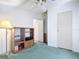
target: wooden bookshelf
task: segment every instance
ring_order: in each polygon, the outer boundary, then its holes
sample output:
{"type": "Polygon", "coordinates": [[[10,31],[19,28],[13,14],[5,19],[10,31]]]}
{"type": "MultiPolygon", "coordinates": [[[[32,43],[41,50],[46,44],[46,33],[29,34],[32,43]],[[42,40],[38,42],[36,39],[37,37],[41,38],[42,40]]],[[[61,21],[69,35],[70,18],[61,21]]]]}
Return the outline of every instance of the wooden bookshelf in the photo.
{"type": "Polygon", "coordinates": [[[14,27],[12,30],[12,36],[11,45],[11,49],[12,53],[15,53],[20,51],[24,49],[31,48],[29,47],[33,46],[34,42],[34,29],[32,28],[24,28],[14,27]]]}

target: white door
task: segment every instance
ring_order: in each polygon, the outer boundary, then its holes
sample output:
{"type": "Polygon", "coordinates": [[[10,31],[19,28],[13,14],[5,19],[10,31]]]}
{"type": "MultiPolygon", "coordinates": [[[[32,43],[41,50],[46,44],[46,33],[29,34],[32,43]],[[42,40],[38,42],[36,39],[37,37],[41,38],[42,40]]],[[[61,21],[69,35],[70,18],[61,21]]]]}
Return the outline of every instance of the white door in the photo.
{"type": "Polygon", "coordinates": [[[6,53],[6,30],[4,29],[0,29],[0,54],[2,54],[6,53]]]}
{"type": "Polygon", "coordinates": [[[40,20],[34,19],[33,23],[34,31],[34,41],[37,42],[43,42],[43,20],[40,20]]]}
{"type": "Polygon", "coordinates": [[[68,12],[63,12],[58,14],[58,22],[57,20],[58,24],[57,22],[58,26],[57,28],[58,36],[58,47],[68,49],[70,49],[71,51],[72,47],[72,12],[70,11],[66,11],[68,12]]]}

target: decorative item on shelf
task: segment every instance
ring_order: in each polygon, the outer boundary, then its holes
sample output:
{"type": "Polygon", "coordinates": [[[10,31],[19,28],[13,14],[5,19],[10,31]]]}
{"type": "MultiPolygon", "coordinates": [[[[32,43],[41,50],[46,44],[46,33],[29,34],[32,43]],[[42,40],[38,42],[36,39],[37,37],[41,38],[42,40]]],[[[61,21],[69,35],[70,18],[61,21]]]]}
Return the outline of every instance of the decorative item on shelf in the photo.
{"type": "Polygon", "coordinates": [[[18,51],[18,46],[19,45],[15,46],[15,51],[18,51]]]}
{"type": "Polygon", "coordinates": [[[5,46],[6,50],[6,57],[8,54],[8,49],[7,46],[8,48],[7,44],[8,45],[7,41],[8,43],[7,39],[8,41],[7,37],[7,33],[8,29],[11,29],[12,27],[12,25],[9,20],[0,20],[0,28],[2,28],[6,29],[6,46],[5,44],[6,48],[5,46]]]}

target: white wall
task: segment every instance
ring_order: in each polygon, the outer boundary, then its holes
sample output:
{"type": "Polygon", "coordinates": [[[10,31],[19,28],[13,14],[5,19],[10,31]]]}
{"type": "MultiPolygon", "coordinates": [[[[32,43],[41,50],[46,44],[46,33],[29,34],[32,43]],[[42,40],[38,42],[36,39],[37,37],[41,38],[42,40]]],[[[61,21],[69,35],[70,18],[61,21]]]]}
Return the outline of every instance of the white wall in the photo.
{"type": "Polygon", "coordinates": [[[7,12],[3,11],[0,11],[0,20],[5,19],[7,19],[11,21],[13,25],[13,26],[18,27],[33,27],[33,20],[37,15],[34,14],[27,11],[21,10],[14,10],[9,12],[5,11],[7,12]]]}
{"type": "Polygon", "coordinates": [[[73,36],[73,40],[72,38],[73,42],[73,46],[72,50],[76,52],[79,52],[79,9],[78,4],[79,6],[79,1],[74,1],[66,2],[62,3],[64,2],[60,3],[60,2],[51,3],[48,1],[49,6],[48,13],[48,45],[50,46],[57,47],[57,14],[60,12],[68,11],[72,11],[73,15],[72,22],[73,26],[72,29],[73,35],[72,33],[73,36]],[[53,6],[52,7],[52,8],[49,7],[53,6]],[[51,4],[51,5],[50,6],[50,4],[51,4]]]}
{"type": "Polygon", "coordinates": [[[57,10],[51,9],[49,10],[48,11],[48,18],[47,22],[49,23],[47,25],[48,29],[47,27],[48,35],[47,33],[48,38],[47,36],[48,40],[48,45],[50,46],[57,47],[57,23],[56,16],[56,12],[55,11],[57,10]]]}

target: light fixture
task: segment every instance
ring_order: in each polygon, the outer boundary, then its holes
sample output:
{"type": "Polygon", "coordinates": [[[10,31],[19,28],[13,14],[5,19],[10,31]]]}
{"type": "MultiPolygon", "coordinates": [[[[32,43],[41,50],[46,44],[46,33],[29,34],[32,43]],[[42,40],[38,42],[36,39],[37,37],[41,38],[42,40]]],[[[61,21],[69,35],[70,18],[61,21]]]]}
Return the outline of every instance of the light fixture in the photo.
{"type": "Polygon", "coordinates": [[[12,25],[9,20],[1,20],[0,23],[0,28],[6,28],[7,29],[12,28],[12,25]]]}
{"type": "Polygon", "coordinates": [[[9,20],[0,20],[0,28],[2,28],[6,29],[6,57],[8,53],[7,50],[8,52],[7,47],[7,30],[12,28],[12,25],[9,20]]]}
{"type": "Polygon", "coordinates": [[[36,8],[37,7],[41,8],[43,12],[46,12],[47,10],[46,4],[46,0],[36,0],[32,6],[32,8],[36,8]]]}

